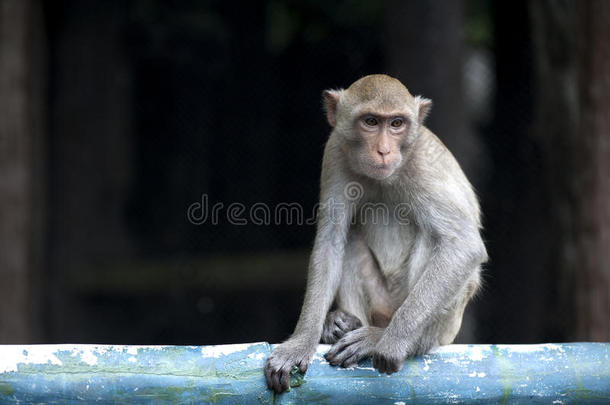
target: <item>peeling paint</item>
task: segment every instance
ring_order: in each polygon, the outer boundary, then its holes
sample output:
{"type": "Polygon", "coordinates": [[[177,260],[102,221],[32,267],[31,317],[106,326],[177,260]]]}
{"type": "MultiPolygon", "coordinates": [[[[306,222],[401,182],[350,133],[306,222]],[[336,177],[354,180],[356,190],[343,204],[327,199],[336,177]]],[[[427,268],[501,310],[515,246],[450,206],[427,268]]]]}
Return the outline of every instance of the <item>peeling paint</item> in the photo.
{"type": "Polygon", "coordinates": [[[262,353],[263,352],[259,353],[250,353],[252,354],[248,355],[248,358],[257,360],[261,360],[267,357],[266,353],[262,353]]]}
{"type": "Polygon", "coordinates": [[[328,365],[323,357],[330,345],[319,345],[305,377],[294,370],[291,376],[292,391],[277,396],[267,389],[263,373],[263,365],[272,348],[268,343],[210,347],[180,346],[62,345],[0,346],[0,378],[0,403],[68,403],[100,401],[106,403],[207,403],[219,405],[248,403],[271,404],[319,403],[355,405],[365,403],[407,404],[430,405],[442,398],[445,403],[508,403],[523,404],[533,402],[556,404],[579,402],[602,404],[610,395],[610,366],[606,360],[610,351],[610,344],[594,343],[552,345],[497,345],[464,345],[446,346],[426,355],[407,359],[402,370],[391,375],[379,374],[372,366],[370,359],[348,369],[328,365]]]}
{"type": "Polygon", "coordinates": [[[61,360],[55,355],[56,345],[41,345],[34,351],[21,350],[17,349],[20,346],[10,345],[0,346],[0,373],[13,372],[18,372],[18,365],[23,363],[34,364],[43,364],[62,365],[61,360]]]}
{"type": "Polygon", "coordinates": [[[224,356],[235,353],[247,350],[251,345],[249,344],[233,344],[231,345],[204,346],[201,349],[201,354],[205,357],[210,357],[219,358],[220,356],[224,356]]]}

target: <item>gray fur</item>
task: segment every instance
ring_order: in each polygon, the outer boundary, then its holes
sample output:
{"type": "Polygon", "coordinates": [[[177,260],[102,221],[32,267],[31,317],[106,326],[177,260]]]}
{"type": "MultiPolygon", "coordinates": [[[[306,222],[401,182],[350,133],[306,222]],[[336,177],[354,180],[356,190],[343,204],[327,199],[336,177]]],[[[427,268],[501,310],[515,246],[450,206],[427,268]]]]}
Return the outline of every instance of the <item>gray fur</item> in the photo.
{"type": "MultiPolygon", "coordinates": [[[[306,294],[301,314],[293,335],[275,349],[266,361],[265,374],[269,388],[281,392],[287,389],[291,368],[296,365],[304,372],[323,333],[328,311],[335,300],[339,311],[355,317],[364,325],[353,330],[355,324],[334,330],[327,325],[327,331],[337,332],[337,340],[325,356],[331,364],[348,366],[372,355],[373,365],[380,372],[390,374],[400,369],[406,357],[427,352],[436,346],[451,343],[459,331],[465,306],[479,288],[481,265],[488,257],[480,235],[480,216],[478,202],[471,186],[454,158],[437,137],[422,125],[431,105],[429,100],[413,96],[396,80],[383,75],[372,75],[359,80],[348,89],[324,93],[327,117],[333,129],[325,149],[322,168],[318,229],[310,262],[306,294]],[[392,212],[402,206],[407,208],[400,220],[392,214],[384,224],[364,220],[359,209],[368,203],[383,203],[392,212]],[[379,124],[372,129],[358,127],[363,113],[379,116],[379,124]],[[396,114],[405,117],[406,124],[396,130],[388,125],[396,114]],[[351,183],[360,185],[362,192],[354,197],[344,190],[351,183]],[[375,153],[378,143],[383,142],[383,158],[375,153]],[[386,154],[388,144],[392,152],[386,154]]],[[[333,341],[325,332],[324,341],[333,341]]]]}

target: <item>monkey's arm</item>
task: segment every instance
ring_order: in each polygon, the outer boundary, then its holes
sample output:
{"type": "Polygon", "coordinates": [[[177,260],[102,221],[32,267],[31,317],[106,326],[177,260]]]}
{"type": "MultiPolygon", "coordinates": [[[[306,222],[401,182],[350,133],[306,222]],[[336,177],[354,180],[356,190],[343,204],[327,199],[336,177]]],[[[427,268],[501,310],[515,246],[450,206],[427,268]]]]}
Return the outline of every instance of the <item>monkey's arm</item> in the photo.
{"type": "MultiPolygon", "coordinates": [[[[435,217],[426,219],[432,238],[431,255],[420,277],[403,303],[394,314],[390,323],[382,335],[373,352],[373,365],[381,372],[392,373],[399,370],[406,356],[412,355],[418,350],[417,345],[425,329],[435,317],[443,312],[443,307],[453,300],[472,274],[487,257],[486,251],[480,236],[477,224],[442,213],[442,217],[435,217]]],[[[434,213],[428,212],[427,215],[439,215],[437,209],[434,213]]]]}
{"type": "Polygon", "coordinates": [[[332,147],[327,146],[323,163],[321,186],[321,194],[317,232],[310,261],[307,285],[303,306],[295,331],[289,339],[274,349],[273,353],[268,358],[265,367],[265,375],[269,388],[281,393],[289,388],[289,377],[293,366],[298,366],[301,372],[305,372],[322,334],[323,323],[337,291],[341,276],[342,264],[346,239],[355,201],[348,199],[345,190],[347,182],[342,176],[345,171],[336,166],[341,162],[333,154],[332,147]]]}

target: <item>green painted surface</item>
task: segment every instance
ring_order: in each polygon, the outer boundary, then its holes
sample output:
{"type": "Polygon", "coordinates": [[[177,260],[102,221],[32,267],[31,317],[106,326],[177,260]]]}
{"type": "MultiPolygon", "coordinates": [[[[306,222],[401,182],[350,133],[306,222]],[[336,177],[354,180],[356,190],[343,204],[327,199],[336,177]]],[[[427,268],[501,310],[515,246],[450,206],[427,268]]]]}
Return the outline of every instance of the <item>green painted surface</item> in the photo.
{"type": "Polygon", "coordinates": [[[10,396],[14,394],[14,390],[13,389],[10,385],[6,383],[0,382],[0,395],[6,396],[10,396]]]}

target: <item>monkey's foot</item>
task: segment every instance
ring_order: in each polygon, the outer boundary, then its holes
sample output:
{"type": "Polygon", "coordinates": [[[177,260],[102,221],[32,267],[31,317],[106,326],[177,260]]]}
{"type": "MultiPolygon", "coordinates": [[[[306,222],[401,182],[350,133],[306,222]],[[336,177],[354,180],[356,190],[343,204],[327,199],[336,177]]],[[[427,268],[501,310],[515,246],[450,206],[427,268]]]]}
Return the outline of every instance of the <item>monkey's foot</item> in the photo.
{"type": "Polygon", "coordinates": [[[333,344],[330,349],[325,355],[325,359],[332,365],[339,365],[342,367],[349,367],[355,365],[361,360],[370,356],[374,350],[383,333],[384,329],[372,326],[366,326],[350,332],[341,338],[337,343],[333,344]]]}
{"type": "Polygon", "coordinates": [[[362,327],[361,321],[355,316],[341,310],[336,310],[328,313],[324,324],[321,339],[321,343],[332,344],[336,342],[349,332],[362,327]]]}

